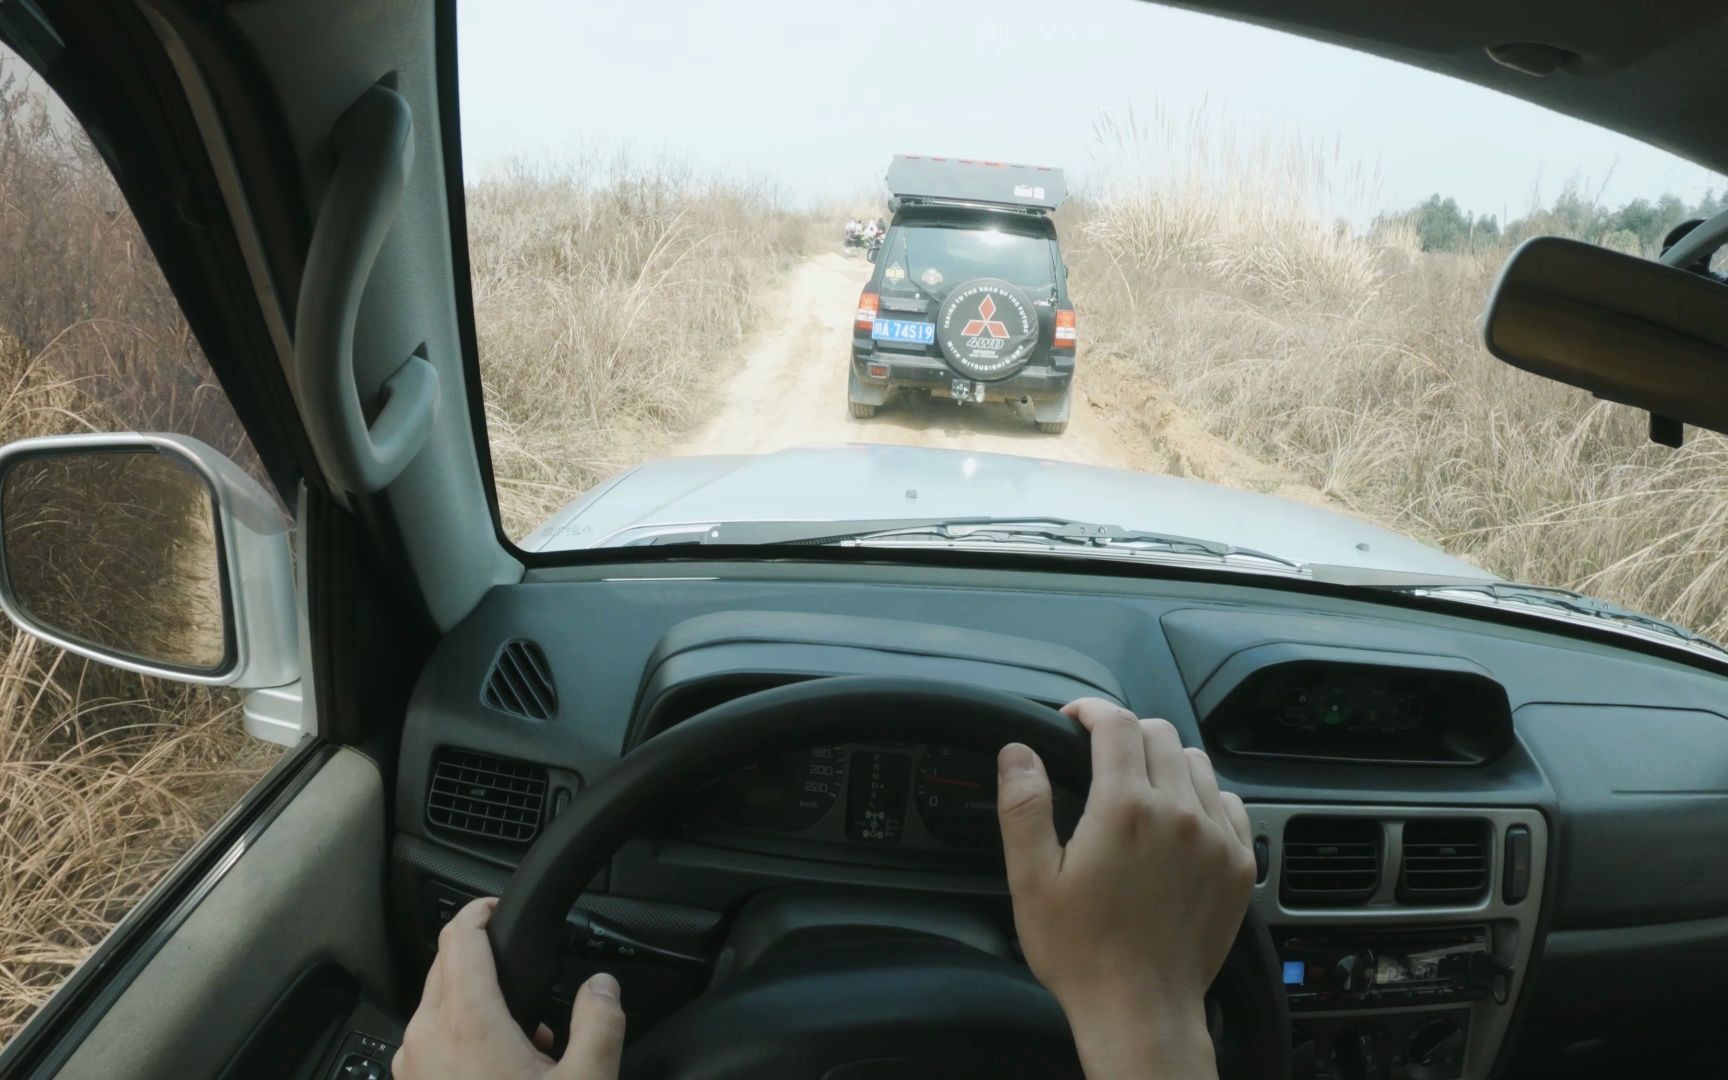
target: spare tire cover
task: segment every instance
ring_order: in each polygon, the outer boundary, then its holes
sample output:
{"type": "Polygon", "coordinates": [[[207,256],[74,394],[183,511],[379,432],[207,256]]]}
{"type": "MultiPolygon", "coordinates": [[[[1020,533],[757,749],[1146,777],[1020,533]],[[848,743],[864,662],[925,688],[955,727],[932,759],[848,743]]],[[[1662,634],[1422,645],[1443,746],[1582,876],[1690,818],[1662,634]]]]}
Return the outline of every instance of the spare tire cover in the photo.
{"type": "Polygon", "coordinates": [[[959,285],[944,299],[938,310],[936,336],[940,348],[952,369],[966,377],[985,382],[1002,379],[1014,374],[1028,362],[1040,336],[1040,324],[1036,309],[1025,292],[1006,280],[980,277],[959,285]]]}

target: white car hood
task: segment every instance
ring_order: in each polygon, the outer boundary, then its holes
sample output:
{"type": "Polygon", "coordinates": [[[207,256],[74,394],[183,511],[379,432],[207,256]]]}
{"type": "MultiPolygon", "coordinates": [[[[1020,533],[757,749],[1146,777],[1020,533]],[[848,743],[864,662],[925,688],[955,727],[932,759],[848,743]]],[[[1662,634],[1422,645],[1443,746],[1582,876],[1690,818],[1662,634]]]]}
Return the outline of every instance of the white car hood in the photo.
{"type": "Polygon", "coordinates": [[[529,551],[558,551],[628,543],[635,529],[742,521],[819,521],[1004,516],[1056,517],[1188,536],[1260,550],[1295,562],[1445,578],[1494,579],[1481,569],[1419,542],[1340,513],[1302,503],[1181,478],[1010,455],[870,444],[797,447],[763,455],[730,455],[657,459],[615,476],[550,518],[522,544],[529,551]]]}

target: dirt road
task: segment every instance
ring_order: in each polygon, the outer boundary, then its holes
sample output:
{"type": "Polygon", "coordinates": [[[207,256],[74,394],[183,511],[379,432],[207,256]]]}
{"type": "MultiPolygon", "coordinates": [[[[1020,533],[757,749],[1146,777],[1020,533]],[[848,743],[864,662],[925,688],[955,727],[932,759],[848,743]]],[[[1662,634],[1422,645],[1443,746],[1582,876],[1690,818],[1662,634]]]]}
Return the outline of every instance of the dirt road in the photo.
{"type": "Polygon", "coordinates": [[[1142,387],[1134,412],[1090,392],[1083,342],[1075,400],[1068,429],[1061,435],[1046,435],[1004,405],[963,406],[946,399],[896,398],[873,419],[853,419],[846,409],[846,389],[852,313],[872,267],[862,258],[830,253],[811,257],[793,268],[766,306],[771,315],[767,328],[744,346],[744,368],[726,384],[711,420],[671,452],[678,454],[763,453],[798,445],[867,442],[995,452],[1182,475],[1312,502],[1327,502],[1322,494],[1205,432],[1203,426],[1166,403],[1151,401],[1142,387]]]}
{"type": "Polygon", "coordinates": [[[726,387],[713,421],[677,451],[684,453],[757,453],[813,443],[871,442],[991,451],[1132,468],[1134,461],[1120,441],[1084,409],[1076,408],[1068,430],[1061,436],[1044,435],[1004,406],[962,406],[948,400],[921,400],[904,394],[883,408],[877,417],[862,421],[847,414],[846,392],[852,313],[872,267],[865,259],[833,253],[815,256],[790,271],[780,294],[771,298],[767,310],[777,313],[774,324],[746,346],[746,367],[726,387]]]}

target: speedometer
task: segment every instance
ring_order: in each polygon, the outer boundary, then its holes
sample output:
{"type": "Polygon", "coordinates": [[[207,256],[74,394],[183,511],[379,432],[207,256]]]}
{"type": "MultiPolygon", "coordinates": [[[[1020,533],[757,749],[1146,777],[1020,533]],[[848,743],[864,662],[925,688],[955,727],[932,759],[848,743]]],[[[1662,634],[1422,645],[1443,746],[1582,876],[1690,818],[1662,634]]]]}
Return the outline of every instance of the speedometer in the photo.
{"type": "Polygon", "coordinates": [[[942,842],[955,847],[978,849],[1000,845],[1000,838],[996,812],[997,788],[996,755],[990,752],[951,747],[932,746],[926,749],[920,762],[914,792],[914,800],[925,826],[942,842]]]}
{"type": "Polygon", "coordinates": [[[825,746],[795,751],[747,766],[722,778],[713,787],[709,805],[713,813],[729,823],[747,828],[791,832],[800,831],[817,824],[835,804],[843,787],[846,768],[845,752],[841,747],[825,746]]]}

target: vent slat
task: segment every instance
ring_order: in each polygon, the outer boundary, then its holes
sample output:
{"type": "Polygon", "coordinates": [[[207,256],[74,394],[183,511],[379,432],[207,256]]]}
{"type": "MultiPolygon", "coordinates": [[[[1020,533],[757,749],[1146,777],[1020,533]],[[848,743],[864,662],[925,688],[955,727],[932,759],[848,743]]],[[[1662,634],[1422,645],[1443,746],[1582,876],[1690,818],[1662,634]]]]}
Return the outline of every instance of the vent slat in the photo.
{"type": "Polygon", "coordinates": [[[537,815],[526,816],[478,812],[472,804],[465,804],[459,800],[433,804],[434,809],[446,812],[453,817],[495,823],[512,828],[523,826],[534,826],[537,815]]]}
{"type": "Polygon", "coordinates": [[[1380,879],[1381,828],[1377,821],[1355,818],[1299,817],[1288,822],[1282,841],[1281,895],[1285,903],[1294,906],[1347,906],[1365,903],[1377,890],[1380,879]]]}
{"type": "Polygon", "coordinates": [[[502,647],[488,675],[482,691],[482,699],[485,704],[500,711],[535,720],[548,720],[557,713],[557,694],[550,666],[541,648],[534,642],[524,639],[517,639],[508,642],[502,647]]]}
{"type": "Polygon", "coordinates": [[[547,776],[544,769],[530,764],[447,748],[435,760],[426,811],[428,820],[432,825],[488,838],[519,843],[531,841],[538,831],[546,803],[547,776]]]}
{"type": "Polygon", "coordinates": [[[533,699],[540,709],[549,715],[555,705],[551,689],[552,683],[551,676],[538,649],[507,649],[501,658],[503,667],[509,672],[513,685],[519,687],[522,696],[533,699]]]}
{"type": "Polygon", "coordinates": [[[1485,818],[1411,820],[1404,825],[1404,839],[1397,895],[1401,902],[1428,904],[1467,903],[1480,898],[1486,891],[1489,881],[1489,825],[1485,818]]]}

